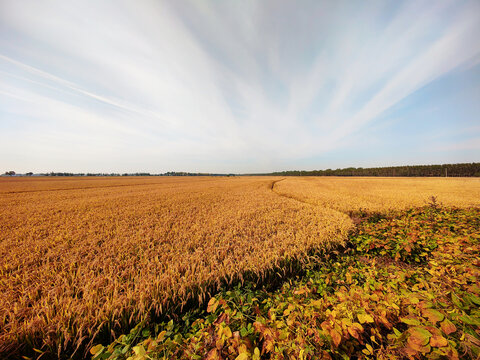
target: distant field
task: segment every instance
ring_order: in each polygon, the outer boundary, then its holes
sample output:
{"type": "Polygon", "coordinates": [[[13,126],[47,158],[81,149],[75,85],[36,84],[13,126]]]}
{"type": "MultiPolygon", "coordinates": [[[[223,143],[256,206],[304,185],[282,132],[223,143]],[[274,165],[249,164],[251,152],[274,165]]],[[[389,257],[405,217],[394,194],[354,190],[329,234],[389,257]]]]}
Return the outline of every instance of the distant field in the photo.
{"type": "Polygon", "coordinates": [[[344,241],[354,224],[345,213],[358,210],[383,211],[406,208],[425,204],[432,195],[446,205],[462,207],[480,206],[480,181],[475,179],[283,178],[265,177],[125,178],[0,178],[0,314],[2,321],[0,331],[0,354],[21,353],[24,348],[55,349],[60,353],[65,348],[73,349],[95,337],[99,331],[114,333],[152,314],[163,314],[192,300],[203,302],[209,298],[208,289],[213,290],[223,282],[240,281],[245,274],[255,274],[260,278],[291,259],[303,260],[311,250],[328,247],[344,241]]]}
{"type": "Polygon", "coordinates": [[[371,212],[383,212],[391,210],[402,210],[417,206],[423,206],[430,202],[433,195],[439,203],[446,206],[466,208],[480,206],[480,178],[396,178],[388,177],[384,178],[372,177],[297,177],[293,178],[289,177],[275,185],[275,190],[278,194],[294,198],[314,205],[332,208],[346,213],[363,210],[371,212]]]}

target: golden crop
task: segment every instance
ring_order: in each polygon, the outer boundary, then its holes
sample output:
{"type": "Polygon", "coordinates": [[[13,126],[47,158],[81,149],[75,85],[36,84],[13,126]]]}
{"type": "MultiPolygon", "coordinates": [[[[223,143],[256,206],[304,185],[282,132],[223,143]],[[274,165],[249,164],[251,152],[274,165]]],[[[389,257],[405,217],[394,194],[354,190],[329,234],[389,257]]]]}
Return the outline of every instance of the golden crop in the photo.
{"type": "Polygon", "coordinates": [[[203,302],[222,282],[241,281],[248,273],[262,278],[287,259],[303,260],[311,249],[326,248],[345,239],[353,224],[349,217],[343,213],[361,208],[375,211],[421,205],[433,195],[447,205],[467,206],[480,204],[480,181],[473,179],[379,179],[242,177],[230,178],[197,177],[193,178],[1,178],[0,186],[0,355],[20,351],[23,346],[62,351],[66,347],[73,348],[93,339],[100,330],[105,333],[118,331],[154,314],[163,314],[192,300],[203,302]]]}
{"type": "Polygon", "coordinates": [[[154,313],[158,314],[170,310],[172,306],[185,304],[191,298],[202,301],[223,281],[239,279],[249,271],[261,277],[286,258],[302,259],[309,250],[344,240],[352,224],[348,216],[329,209],[316,207],[280,196],[271,191],[272,178],[115,178],[111,179],[2,179],[0,184],[0,315],[2,320],[0,331],[0,353],[4,354],[29,341],[37,348],[58,347],[59,352],[66,346],[75,347],[87,339],[92,339],[100,328],[107,331],[120,329],[154,313]]]}
{"type": "Polygon", "coordinates": [[[393,210],[401,210],[424,205],[431,201],[433,195],[438,202],[446,206],[461,207],[469,207],[480,206],[480,178],[416,178],[340,177],[299,177],[289,178],[276,183],[274,190],[278,194],[296,199],[314,205],[332,208],[347,213],[362,210],[373,212],[383,212],[393,210]]]}

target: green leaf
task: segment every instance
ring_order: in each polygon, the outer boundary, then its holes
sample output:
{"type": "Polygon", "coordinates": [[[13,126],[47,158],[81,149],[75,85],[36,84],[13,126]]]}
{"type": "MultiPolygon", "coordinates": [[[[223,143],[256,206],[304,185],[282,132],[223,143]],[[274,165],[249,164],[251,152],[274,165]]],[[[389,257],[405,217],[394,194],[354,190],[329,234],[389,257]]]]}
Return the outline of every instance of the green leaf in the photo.
{"type": "Polygon", "coordinates": [[[417,326],[421,324],[419,320],[414,318],[410,318],[402,317],[404,318],[400,318],[400,321],[408,325],[415,326],[417,326]]]}
{"type": "Polygon", "coordinates": [[[477,296],[472,294],[469,294],[467,297],[471,302],[477,305],[480,305],[480,297],[477,296]]]}
{"type": "Polygon", "coordinates": [[[425,317],[431,322],[435,323],[443,320],[444,319],[444,315],[440,312],[436,310],[432,309],[426,309],[422,311],[422,316],[425,317]]]}
{"type": "Polygon", "coordinates": [[[462,315],[457,318],[466,324],[476,326],[480,326],[480,319],[475,317],[473,317],[466,315],[462,315]]]}
{"type": "Polygon", "coordinates": [[[455,306],[459,308],[463,309],[463,305],[460,299],[456,295],[452,293],[451,296],[452,301],[455,306]]]}
{"type": "Polygon", "coordinates": [[[402,334],[399,330],[394,327],[393,328],[394,334],[398,337],[400,337],[402,334]]]}
{"type": "Polygon", "coordinates": [[[240,334],[242,337],[246,337],[247,336],[249,332],[247,328],[243,327],[240,330],[240,334]]]}

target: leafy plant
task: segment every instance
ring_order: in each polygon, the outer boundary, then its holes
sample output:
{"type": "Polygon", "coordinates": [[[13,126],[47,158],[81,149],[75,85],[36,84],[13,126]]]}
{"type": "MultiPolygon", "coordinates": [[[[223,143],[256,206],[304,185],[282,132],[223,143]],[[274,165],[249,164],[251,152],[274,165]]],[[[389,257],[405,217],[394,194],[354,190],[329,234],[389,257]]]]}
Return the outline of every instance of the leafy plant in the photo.
{"type": "Polygon", "coordinates": [[[255,290],[255,284],[240,286],[222,292],[211,298],[205,310],[185,314],[183,323],[166,337],[163,323],[157,336],[149,336],[136,342],[146,351],[141,356],[132,349],[125,354],[115,355],[116,344],[101,356],[111,359],[123,359],[131,355],[133,359],[162,358],[195,359],[290,359],[375,358],[382,359],[405,358],[425,358],[476,359],[480,354],[480,261],[480,209],[434,209],[427,207],[408,211],[376,222],[362,222],[357,233],[350,238],[354,250],[337,255],[327,256],[319,263],[310,265],[305,275],[295,280],[288,280],[277,291],[255,290]],[[436,225],[431,222],[432,210],[436,225]]]}

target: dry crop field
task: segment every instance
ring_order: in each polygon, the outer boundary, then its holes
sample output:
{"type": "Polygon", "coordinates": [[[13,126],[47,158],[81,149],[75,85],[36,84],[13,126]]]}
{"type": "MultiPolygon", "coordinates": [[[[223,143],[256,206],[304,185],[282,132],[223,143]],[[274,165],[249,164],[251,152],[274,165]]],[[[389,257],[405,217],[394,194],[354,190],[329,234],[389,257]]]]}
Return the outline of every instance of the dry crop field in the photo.
{"type": "Polygon", "coordinates": [[[233,177],[229,178],[203,177],[124,177],[120,178],[0,178],[0,356],[19,354],[34,348],[58,353],[71,352],[93,341],[99,333],[116,335],[123,330],[152,315],[161,315],[180,308],[190,301],[203,303],[221,284],[241,281],[246,276],[254,276],[260,280],[272,271],[277,271],[293,260],[301,262],[317,249],[327,249],[345,240],[354,223],[346,213],[362,210],[382,212],[425,204],[430,196],[436,196],[439,202],[456,207],[480,206],[480,180],[474,179],[322,178],[233,177]]]}
{"type": "Polygon", "coordinates": [[[447,207],[459,207],[463,208],[480,206],[480,179],[476,178],[394,178],[364,177],[299,177],[295,178],[289,178],[276,184],[275,190],[278,194],[323,207],[327,207],[347,213],[364,210],[368,212],[387,212],[391,210],[402,210],[425,205],[433,195],[438,202],[447,207]]]}

